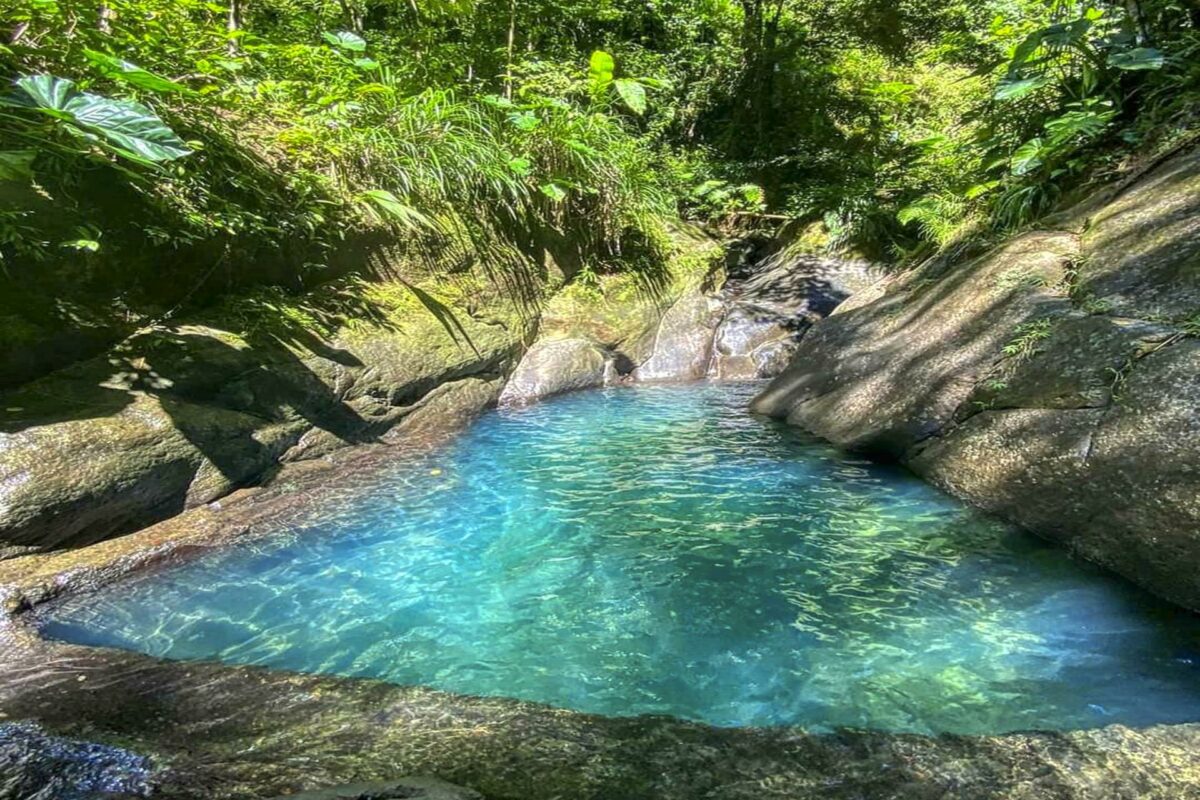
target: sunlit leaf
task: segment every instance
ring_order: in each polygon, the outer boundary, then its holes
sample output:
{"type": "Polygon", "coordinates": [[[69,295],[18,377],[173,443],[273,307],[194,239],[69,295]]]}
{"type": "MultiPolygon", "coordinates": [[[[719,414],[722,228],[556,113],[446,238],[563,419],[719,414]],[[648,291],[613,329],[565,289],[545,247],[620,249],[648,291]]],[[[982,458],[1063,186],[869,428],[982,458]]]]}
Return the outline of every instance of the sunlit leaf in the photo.
{"type": "Polygon", "coordinates": [[[190,89],[174,81],[146,70],[132,63],[111,55],[86,48],[84,54],[105,76],[150,91],[164,93],[188,93],[190,89]]]}
{"type": "Polygon", "coordinates": [[[1018,80],[1005,80],[1000,83],[994,94],[995,100],[1007,101],[1020,99],[1049,84],[1049,78],[1042,76],[1018,80]]]}
{"type": "Polygon", "coordinates": [[[510,113],[507,117],[509,122],[522,131],[530,131],[538,127],[540,120],[536,115],[528,111],[510,113]]]}
{"type": "Polygon", "coordinates": [[[64,248],[77,250],[78,251],[97,252],[100,248],[100,243],[93,239],[77,239],[61,242],[60,246],[64,248]]]}
{"type": "Polygon", "coordinates": [[[912,146],[927,150],[931,150],[950,141],[948,137],[942,134],[938,134],[933,136],[928,137],[912,142],[912,146]]]}
{"type": "Polygon", "coordinates": [[[602,155],[598,150],[582,141],[575,139],[567,139],[565,143],[567,147],[574,151],[593,158],[598,158],[602,155]]]}
{"type": "Polygon", "coordinates": [[[551,183],[542,184],[538,189],[547,197],[556,202],[560,202],[566,199],[567,193],[565,189],[559,184],[551,182],[551,183]]]}
{"type": "Polygon", "coordinates": [[[517,157],[509,160],[508,165],[509,170],[515,174],[523,177],[529,175],[532,168],[532,164],[529,159],[517,157]]]}
{"type": "Polygon", "coordinates": [[[1013,175],[1020,176],[1027,174],[1042,166],[1045,149],[1043,140],[1039,137],[1031,140],[1020,146],[1012,155],[1010,162],[1010,169],[1013,175]]]}
{"type": "Polygon", "coordinates": [[[1053,143],[1061,144],[1076,138],[1087,139],[1095,137],[1105,130],[1117,113],[1110,108],[1099,107],[1073,110],[1046,122],[1044,127],[1053,143]]]}
{"type": "Polygon", "coordinates": [[[877,96],[901,100],[905,99],[915,91],[917,87],[913,84],[904,82],[884,82],[869,88],[868,91],[877,96]]]}
{"type": "Polygon", "coordinates": [[[1162,52],[1154,48],[1147,48],[1143,47],[1111,54],[1108,59],[1108,64],[1113,67],[1124,71],[1157,70],[1165,64],[1165,57],[1162,52]]]}
{"type": "Polygon", "coordinates": [[[647,102],[645,89],[643,85],[637,81],[625,79],[619,79],[612,82],[617,93],[628,108],[637,115],[643,115],[647,108],[647,102]]]}
{"type": "Polygon", "coordinates": [[[75,133],[97,140],[124,157],[150,164],[171,161],[187,155],[191,152],[184,143],[155,113],[142,104],[128,100],[119,100],[77,91],[71,81],[49,75],[36,75],[20,77],[15,83],[29,101],[25,105],[63,122],[75,133]]]}
{"type": "Polygon", "coordinates": [[[997,180],[993,180],[978,184],[967,189],[964,195],[967,200],[975,199],[991,191],[999,186],[1001,182],[997,180]]]}
{"type": "Polygon", "coordinates": [[[588,79],[589,86],[594,94],[598,94],[606,88],[613,78],[615,67],[615,62],[612,56],[604,51],[598,50],[593,52],[589,60],[588,79]]]}
{"type": "Polygon", "coordinates": [[[438,226],[434,220],[410,205],[405,203],[388,190],[376,189],[361,193],[357,198],[373,216],[382,221],[393,223],[409,230],[435,230],[438,226]]]}
{"type": "Polygon", "coordinates": [[[322,32],[322,38],[332,46],[351,52],[362,52],[366,50],[367,44],[365,40],[357,34],[348,31],[328,32],[322,32]]]}

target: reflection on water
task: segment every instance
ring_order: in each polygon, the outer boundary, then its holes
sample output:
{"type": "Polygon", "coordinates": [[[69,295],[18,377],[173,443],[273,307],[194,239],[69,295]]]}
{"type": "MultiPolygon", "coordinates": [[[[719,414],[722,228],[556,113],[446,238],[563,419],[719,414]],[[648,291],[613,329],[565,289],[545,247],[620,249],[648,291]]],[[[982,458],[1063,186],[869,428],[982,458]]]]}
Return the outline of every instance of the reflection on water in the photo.
{"type": "Polygon", "coordinates": [[[846,726],[925,732],[980,732],[1200,720],[1200,622],[1016,530],[972,512],[898,469],[874,465],[744,411],[755,386],[695,385],[586,392],[518,411],[493,412],[447,447],[348,478],[308,517],[256,545],[230,549],[59,605],[44,623],[45,635],[181,659],[207,658],[424,685],[469,694],[509,696],[604,714],[666,713],[721,725],[802,725],[815,730],[846,726]]]}

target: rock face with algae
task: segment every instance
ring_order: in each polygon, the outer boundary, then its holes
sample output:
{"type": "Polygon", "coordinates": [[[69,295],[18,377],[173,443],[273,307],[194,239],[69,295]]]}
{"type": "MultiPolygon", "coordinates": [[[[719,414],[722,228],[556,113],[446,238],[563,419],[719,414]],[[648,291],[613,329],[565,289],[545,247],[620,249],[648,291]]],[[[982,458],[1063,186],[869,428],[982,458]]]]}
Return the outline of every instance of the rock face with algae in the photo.
{"type": "Polygon", "coordinates": [[[0,556],[87,544],[127,532],[221,497],[287,463],[321,457],[346,445],[376,442],[419,427],[464,420],[496,400],[503,376],[517,357],[529,323],[505,298],[479,291],[438,298],[431,289],[384,282],[352,293],[333,287],[302,298],[274,296],[241,298],[207,316],[205,324],[160,325],[137,333],[103,356],[83,361],[0,395],[0,556]]]}
{"type": "Polygon", "coordinates": [[[1059,542],[1181,605],[1200,610],[1200,495],[1200,308],[1200,151],[1176,156],[1134,182],[1108,191],[1056,220],[1063,228],[1024,233],[974,260],[939,259],[857,293],[806,334],[790,366],[755,400],[755,410],[806,428],[838,444],[900,460],[948,491],[1059,542]]]}

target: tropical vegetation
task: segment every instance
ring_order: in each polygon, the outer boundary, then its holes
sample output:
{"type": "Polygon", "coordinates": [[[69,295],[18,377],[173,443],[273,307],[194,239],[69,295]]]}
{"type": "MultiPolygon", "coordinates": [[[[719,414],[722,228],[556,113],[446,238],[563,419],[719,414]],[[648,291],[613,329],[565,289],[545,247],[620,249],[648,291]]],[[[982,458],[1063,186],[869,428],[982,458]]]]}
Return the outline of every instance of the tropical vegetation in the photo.
{"type": "Polygon", "coordinates": [[[7,0],[0,61],[0,316],[42,304],[61,310],[84,291],[134,316],[145,306],[169,309],[258,283],[296,289],[322,282],[362,262],[354,255],[382,240],[410,262],[450,272],[478,265],[502,283],[518,288],[551,261],[571,280],[622,269],[653,278],[671,246],[663,225],[676,215],[742,227],[765,218],[788,218],[810,225],[820,246],[909,261],[955,241],[1019,228],[1122,166],[1131,154],[1160,153],[1190,136],[1200,95],[1200,0],[504,0],[7,0]]]}

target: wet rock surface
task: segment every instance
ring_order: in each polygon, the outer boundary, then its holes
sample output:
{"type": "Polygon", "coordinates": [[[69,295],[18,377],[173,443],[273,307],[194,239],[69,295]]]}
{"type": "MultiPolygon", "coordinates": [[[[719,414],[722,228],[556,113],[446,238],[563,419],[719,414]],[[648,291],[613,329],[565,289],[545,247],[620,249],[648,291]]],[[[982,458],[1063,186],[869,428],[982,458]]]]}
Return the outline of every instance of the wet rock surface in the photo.
{"type": "Polygon", "coordinates": [[[706,376],[712,353],[713,337],[722,317],[723,307],[720,301],[706,294],[697,286],[669,308],[659,324],[651,350],[652,355],[633,372],[632,378],[637,381],[680,381],[695,380],[706,376]]]}
{"type": "Polygon", "coordinates": [[[798,346],[801,336],[815,322],[826,316],[857,289],[867,286],[879,277],[878,269],[869,262],[826,258],[805,254],[790,254],[786,248],[767,257],[763,262],[735,271],[718,297],[726,311],[715,333],[707,375],[719,379],[750,379],[774,377],[784,370],[798,346]]]}
{"type": "Polygon", "coordinates": [[[50,735],[39,726],[29,722],[0,723],[0,797],[24,800],[91,800],[95,798],[120,798],[149,797],[152,790],[152,764],[149,759],[118,747],[50,735]]]}
{"type": "Polygon", "coordinates": [[[1193,336],[1200,275],[1196,267],[1200,226],[1200,154],[1177,156],[1085,213],[1064,215],[1082,221],[1076,230],[1032,232],[1016,237],[983,256],[960,263],[931,262],[923,268],[882,281],[852,297],[805,335],[790,367],[755,400],[754,410],[800,425],[840,445],[895,458],[950,492],[1061,543],[1181,605],[1200,610],[1200,574],[1189,567],[1200,559],[1200,346],[1193,336]]]}
{"type": "Polygon", "coordinates": [[[433,778],[414,777],[378,783],[362,783],[281,796],[275,800],[483,800],[482,795],[472,790],[450,784],[433,778]]]}

